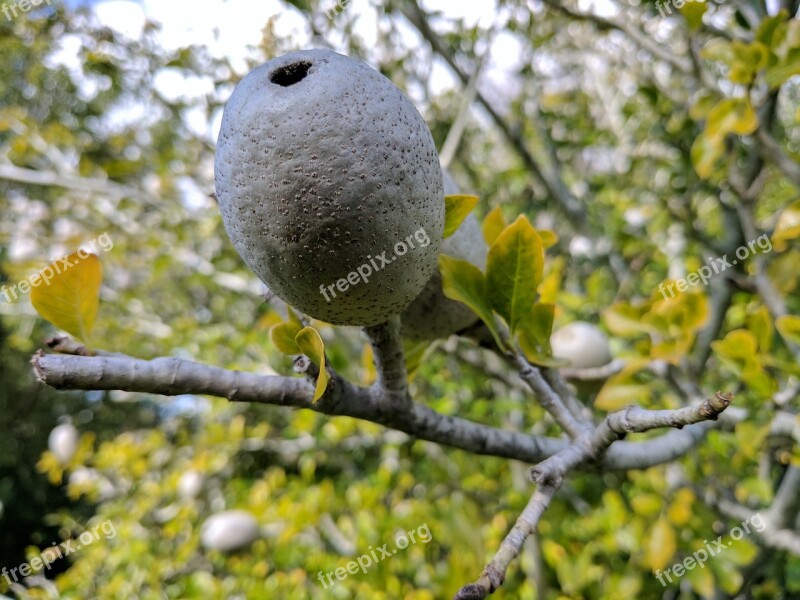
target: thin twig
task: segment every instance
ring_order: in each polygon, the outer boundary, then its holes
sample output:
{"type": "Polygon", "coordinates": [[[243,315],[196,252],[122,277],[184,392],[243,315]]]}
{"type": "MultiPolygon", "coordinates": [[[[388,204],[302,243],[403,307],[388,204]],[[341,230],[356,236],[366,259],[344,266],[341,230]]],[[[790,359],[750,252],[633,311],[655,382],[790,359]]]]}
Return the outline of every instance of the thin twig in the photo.
{"type": "Polygon", "coordinates": [[[478,580],[461,588],[453,600],[481,600],[498,589],[502,585],[509,565],[519,554],[526,539],[533,534],[544,512],[558,489],[556,485],[543,485],[538,487],[513,527],[507,535],[492,560],[487,564],[478,580]]]}
{"type": "Polygon", "coordinates": [[[573,413],[568,410],[563,400],[553,389],[542,374],[541,370],[532,365],[519,353],[514,353],[512,358],[522,379],[526,382],[537,397],[542,406],[571,438],[577,438],[591,426],[584,422],[579,421],[573,413]]]}
{"type": "Polygon", "coordinates": [[[531,477],[537,487],[528,504],[503,542],[494,557],[485,568],[477,581],[466,585],[459,590],[453,600],[483,600],[499,588],[502,584],[511,561],[518,555],[523,543],[533,533],[544,511],[569,472],[587,461],[597,461],[615,442],[629,433],[642,432],[661,427],[672,427],[679,428],[703,421],[715,420],[730,404],[733,395],[718,393],[696,406],[673,410],[652,411],[633,406],[611,414],[597,427],[571,442],[567,447],[531,469],[531,477]]]}

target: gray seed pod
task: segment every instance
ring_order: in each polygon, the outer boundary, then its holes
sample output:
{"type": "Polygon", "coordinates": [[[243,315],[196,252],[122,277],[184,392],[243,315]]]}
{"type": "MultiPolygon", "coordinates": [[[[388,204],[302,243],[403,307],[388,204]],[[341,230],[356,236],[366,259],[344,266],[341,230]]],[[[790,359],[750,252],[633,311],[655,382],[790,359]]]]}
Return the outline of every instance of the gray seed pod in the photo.
{"type": "Polygon", "coordinates": [[[612,359],[608,338],[596,325],[582,321],[574,321],[553,332],[550,342],[554,357],[570,360],[570,367],[580,369],[598,368],[608,364],[612,359]]]}
{"type": "MultiPolygon", "coordinates": [[[[442,287],[442,277],[437,269],[420,294],[414,301],[401,315],[403,335],[412,340],[432,340],[448,336],[478,322],[478,317],[467,305],[450,299],[445,296],[442,287]]],[[[470,214],[454,234],[443,241],[442,254],[466,260],[484,270],[486,265],[487,249],[478,219],[474,214],[470,214]]],[[[443,170],[444,195],[452,195],[460,193],[458,186],[447,172],[443,170]]]]}
{"type": "Polygon", "coordinates": [[[224,111],[215,160],[216,190],[224,225],[237,251],[252,271],[281,299],[312,317],[340,325],[375,325],[404,310],[423,288],[437,266],[444,224],[442,180],[436,149],[428,127],[410,101],[384,76],[360,61],[326,50],[307,50],[280,56],[253,70],[237,85],[224,111]]]}

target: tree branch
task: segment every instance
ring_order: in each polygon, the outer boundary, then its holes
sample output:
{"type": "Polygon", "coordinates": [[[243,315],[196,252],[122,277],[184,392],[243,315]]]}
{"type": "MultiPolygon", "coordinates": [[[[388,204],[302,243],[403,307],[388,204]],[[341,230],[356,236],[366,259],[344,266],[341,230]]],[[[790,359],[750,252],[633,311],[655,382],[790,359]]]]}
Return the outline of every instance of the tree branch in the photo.
{"type": "Polygon", "coordinates": [[[686,60],[682,60],[669,49],[663,48],[653,41],[642,32],[622,22],[618,22],[595,14],[577,11],[565,6],[558,0],[542,0],[545,4],[567,16],[573,19],[594,23],[601,31],[610,29],[619,31],[624,34],[637,45],[657,58],[673,66],[683,73],[690,73],[692,68],[690,62],[686,60]]]}
{"type": "Polygon", "coordinates": [[[530,364],[520,353],[516,353],[511,357],[522,378],[536,395],[541,405],[553,418],[564,431],[572,438],[577,438],[591,426],[577,420],[576,416],[572,414],[544,377],[539,369],[530,364]]]}
{"type": "MultiPolygon", "coordinates": [[[[414,401],[406,413],[376,400],[373,390],[352,385],[334,372],[327,391],[317,403],[312,403],[313,385],[306,379],[238,372],[175,358],[159,358],[148,361],[117,354],[110,356],[71,356],[38,352],[31,361],[39,381],[57,389],[86,390],[119,390],[168,395],[192,394],[219,396],[233,401],[250,402],[307,409],[334,416],[347,416],[373,422],[420,439],[478,454],[514,459],[534,464],[565,448],[568,441],[506,430],[439,413],[414,401]]],[[[640,442],[617,442],[610,448],[600,466],[612,470],[643,469],[674,460],[692,449],[715,424],[698,423],[653,439],[640,442]]]]}
{"type": "MultiPolygon", "coordinates": [[[[785,488],[787,492],[782,501],[775,500],[771,509],[764,515],[766,526],[762,531],[753,530],[752,534],[762,547],[777,550],[785,550],[794,554],[800,556],[800,535],[790,529],[793,525],[791,521],[796,517],[797,505],[797,472],[800,472],[797,468],[791,467],[783,481],[789,483],[785,488]],[[785,508],[796,511],[790,515],[782,514],[785,508]],[[774,507],[777,502],[781,515],[774,513],[774,507]],[[796,498],[789,498],[792,491],[796,498]],[[794,470],[795,474],[789,473],[794,470]]],[[[718,490],[713,489],[696,490],[698,496],[703,498],[704,502],[716,510],[723,516],[730,519],[741,521],[749,520],[753,515],[753,510],[719,494],[718,490]]]]}
{"type": "Polygon", "coordinates": [[[718,392],[713,398],[703,401],[700,405],[673,410],[649,410],[633,406],[608,415],[604,421],[592,431],[578,439],[562,450],[531,469],[531,479],[538,484],[546,484],[561,480],[570,471],[582,463],[600,459],[612,443],[631,433],[637,433],[663,427],[681,428],[687,425],[715,419],[730,405],[732,394],[724,395],[718,392]]]}
{"type": "Polygon", "coordinates": [[[768,522],[777,529],[792,528],[795,520],[800,509],[800,468],[791,465],[786,471],[777,491],[767,515],[768,522]]]}
{"type": "Polygon", "coordinates": [[[534,533],[540,519],[556,492],[558,487],[543,485],[538,487],[514,525],[503,541],[495,556],[484,569],[478,581],[463,586],[456,595],[454,600],[481,600],[498,589],[502,584],[505,578],[505,574],[512,560],[518,556],[526,539],[534,533]]]}
{"type": "Polygon", "coordinates": [[[176,358],[158,358],[150,361],[124,357],[98,357],[56,355],[39,352],[33,358],[32,363],[39,381],[57,389],[111,390],[116,389],[167,395],[193,394],[219,396],[233,401],[252,402],[308,409],[328,415],[353,417],[373,422],[404,432],[413,437],[479,454],[511,458],[535,463],[563,448],[566,441],[509,431],[442,414],[418,403],[411,403],[409,411],[401,411],[378,400],[370,389],[355,386],[333,373],[328,390],[317,403],[312,403],[313,386],[305,379],[231,371],[176,358]]]}
{"type": "Polygon", "coordinates": [[[118,197],[130,197],[141,198],[145,196],[139,191],[107,179],[96,179],[57,173],[50,171],[44,171],[29,169],[10,164],[0,164],[0,179],[25,184],[52,187],[57,187],[84,192],[102,193],[118,197]]]}
{"type": "Polygon", "coordinates": [[[506,537],[492,560],[485,568],[477,581],[466,585],[456,594],[454,600],[482,600],[498,589],[503,582],[510,563],[518,554],[526,538],[533,533],[544,511],[561,485],[568,472],[589,461],[597,461],[614,442],[629,433],[642,432],[661,427],[674,427],[679,428],[704,421],[715,420],[730,404],[733,395],[717,392],[715,396],[702,402],[698,406],[672,410],[652,411],[633,406],[611,414],[597,427],[574,440],[565,448],[531,469],[531,478],[537,485],[536,491],[514,526],[506,537]]]}
{"type": "Polygon", "coordinates": [[[400,332],[400,320],[398,316],[393,316],[389,321],[378,325],[364,328],[373,350],[374,361],[378,375],[378,380],[376,384],[387,396],[396,410],[405,410],[409,408],[412,402],[408,390],[406,366],[402,338],[400,332]]]}
{"type": "Polygon", "coordinates": [[[559,369],[561,376],[567,379],[582,381],[594,381],[606,379],[622,371],[625,366],[625,361],[620,359],[616,359],[600,367],[579,369],[570,367],[566,367],[559,369]]]}
{"type": "MultiPolygon", "coordinates": [[[[586,218],[585,206],[573,196],[557,174],[549,173],[541,166],[529,151],[520,135],[495,109],[481,92],[477,91],[475,97],[488,113],[509,143],[522,160],[526,167],[545,188],[550,196],[556,200],[567,215],[577,223],[582,224],[586,218]]],[[[431,46],[432,50],[442,57],[465,86],[469,85],[470,78],[464,70],[456,63],[455,58],[444,46],[438,36],[429,25],[427,16],[415,0],[404,0],[400,5],[401,12],[411,23],[431,46]]]]}

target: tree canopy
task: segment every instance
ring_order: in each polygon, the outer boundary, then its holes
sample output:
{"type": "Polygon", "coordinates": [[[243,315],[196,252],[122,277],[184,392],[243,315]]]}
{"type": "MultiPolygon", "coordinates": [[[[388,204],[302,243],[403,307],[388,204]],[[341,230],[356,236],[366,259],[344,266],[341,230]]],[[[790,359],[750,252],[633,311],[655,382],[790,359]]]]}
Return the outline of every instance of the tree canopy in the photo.
{"type": "Polygon", "coordinates": [[[292,32],[278,16],[268,20],[244,67],[202,45],[166,50],[158,24],[148,21],[135,39],[102,24],[91,9],[49,4],[0,22],[0,273],[2,403],[8,455],[0,462],[0,522],[4,543],[1,568],[30,564],[54,545],[73,540],[81,549],[27,576],[0,577],[0,591],[21,598],[485,598],[800,598],[800,293],[800,110],[800,25],[797,0],[716,2],[493,2],[479,22],[455,17],[432,2],[327,3],[282,1],[280,13],[303,25],[292,32]],[[443,256],[438,260],[444,293],[481,317],[473,327],[431,342],[402,340],[399,318],[369,328],[337,327],[308,318],[270,295],[237,254],[224,229],[214,192],[215,127],[236,83],[252,68],[287,51],[325,47],[366,61],[409,95],[430,128],[439,156],[461,191],[447,202],[450,230],[468,213],[477,216],[489,254],[484,266],[443,256]],[[613,361],[579,369],[552,351],[551,332],[584,320],[607,336],[613,361]],[[46,438],[57,422],[77,428],[76,446],[60,456],[46,438]],[[35,287],[30,275],[63,265],[62,256],[76,264],[35,287]],[[234,529],[249,540],[226,548],[234,529]],[[90,248],[96,258],[82,260],[78,248],[90,248]]]}

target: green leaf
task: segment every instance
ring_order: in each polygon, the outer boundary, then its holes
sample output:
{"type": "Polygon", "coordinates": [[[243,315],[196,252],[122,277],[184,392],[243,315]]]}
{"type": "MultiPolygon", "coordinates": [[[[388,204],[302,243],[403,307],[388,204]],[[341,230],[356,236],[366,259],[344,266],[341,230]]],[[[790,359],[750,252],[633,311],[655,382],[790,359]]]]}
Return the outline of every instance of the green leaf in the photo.
{"type": "Polygon", "coordinates": [[[800,48],[796,48],[789,51],[786,58],[768,68],[765,73],[764,78],[766,82],[772,89],[776,89],[783,85],[788,79],[796,75],[800,74],[800,48]]]}
{"type": "Polygon", "coordinates": [[[326,369],[325,360],[324,343],[318,331],[312,327],[308,326],[302,329],[296,336],[295,341],[300,350],[319,368],[319,373],[313,398],[314,403],[322,396],[326,389],[330,377],[326,369]]]}
{"type": "Polygon", "coordinates": [[[444,294],[449,298],[463,303],[470,307],[482,320],[490,330],[500,348],[504,347],[497,330],[488,294],[486,279],[481,271],[469,262],[444,255],[439,256],[439,266],[442,277],[444,294]]]}
{"type": "Polygon", "coordinates": [[[445,220],[444,233],[443,237],[447,238],[453,235],[468,215],[478,203],[479,197],[472,195],[450,195],[445,197],[445,220]]]}
{"type": "Polygon", "coordinates": [[[518,337],[520,347],[528,360],[535,365],[555,368],[569,366],[569,361],[552,356],[552,351],[550,345],[550,338],[552,331],[555,306],[551,304],[536,303],[532,308],[529,317],[521,322],[518,337]]]}
{"type": "Polygon", "coordinates": [[[67,256],[63,261],[54,262],[31,278],[31,303],[38,313],[57,327],[71,334],[85,343],[89,342],[99,308],[99,295],[102,279],[102,266],[96,254],[79,252],[67,256]]]}
{"type": "Polygon", "coordinates": [[[781,9],[776,15],[764,18],[759,25],[754,38],[768,47],[771,47],[773,43],[773,37],[777,28],[788,19],[788,13],[785,9],[781,9]]]}
{"type": "Polygon", "coordinates": [[[287,306],[288,314],[288,320],[272,327],[269,333],[270,338],[274,346],[282,353],[288,355],[296,355],[302,353],[295,340],[297,335],[303,328],[303,324],[291,308],[287,306]]]}
{"type": "Polygon", "coordinates": [[[550,339],[552,332],[554,318],[555,306],[551,304],[535,303],[531,309],[529,316],[523,323],[525,330],[531,333],[538,344],[543,348],[549,352],[550,348],[550,339]]]}
{"type": "Polygon", "coordinates": [[[517,220],[505,229],[489,249],[487,261],[487,277],[489,298],[492,306],[506,321],[513,336],[522,320],[529,316],[536,297],[536,289],[542,278],[544,263],[544,251],[542,241],[526,217],[520,216],[517,220]]]}
{"type": "Polygon", "coordinates": [[[743,85],[750,85],[753,81],[757,73],[768,65],[770,58],[770,51],[765,45],[757,41],[746,43],[739,41],[732,42],[733,60],[730,65],[730,70],[728,77],[731,82],[743,85]]]}
{"type": "Polygon", "coordinates": [[[547,354],[537,348],[530,335],[527,331],[521,330],[518,334],[518,339],[520,347],[525,357],[531,364],[542,367],[553,368],[560,368],[569,366],[569,361],[564,359],[555,357],[547,354]]]}
{"type": "Polygon", "coordinates": [[[741,571],[724,555],[714,560],[708,562],[715,575],[718,588],[731,595],[736,594],[742,586],[743,578],[741,571]]]}
{"type": "Polygon", "coordinates": [[[507,225],[500,208],[495,206],[485,217],[482,226],[483,235],[487,245],[491,246],[506,227],[507,225]]]}

